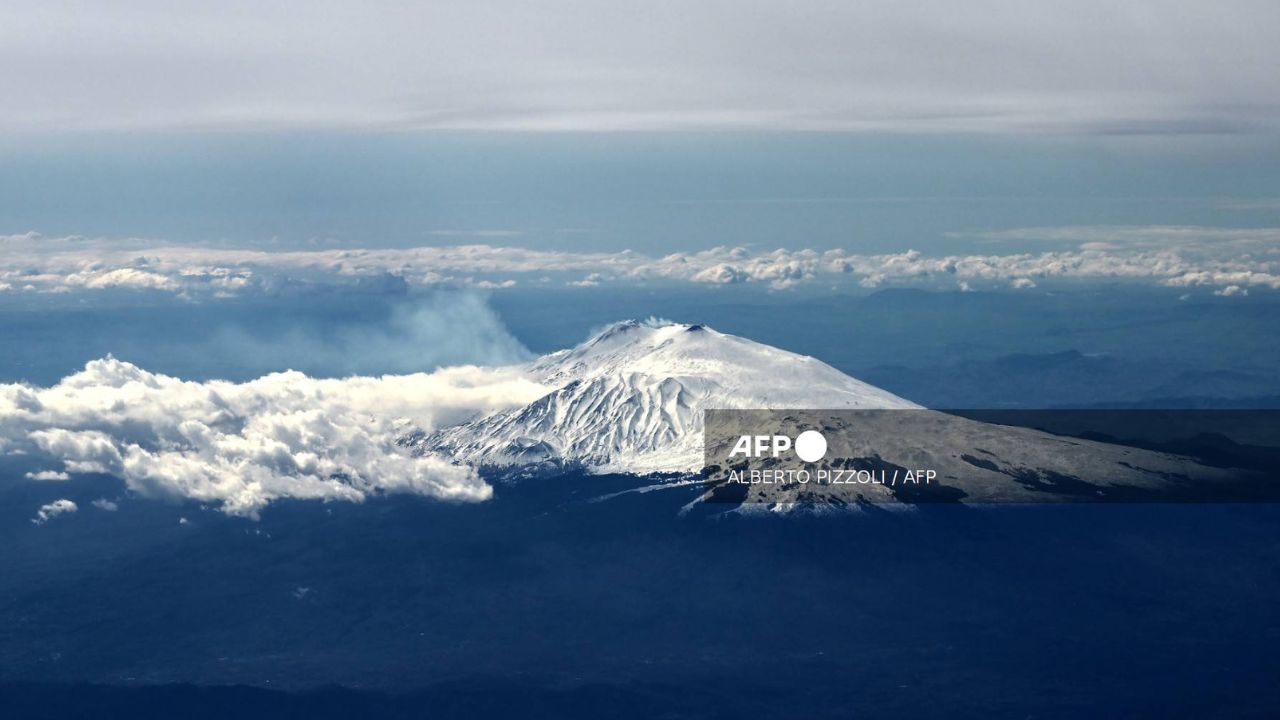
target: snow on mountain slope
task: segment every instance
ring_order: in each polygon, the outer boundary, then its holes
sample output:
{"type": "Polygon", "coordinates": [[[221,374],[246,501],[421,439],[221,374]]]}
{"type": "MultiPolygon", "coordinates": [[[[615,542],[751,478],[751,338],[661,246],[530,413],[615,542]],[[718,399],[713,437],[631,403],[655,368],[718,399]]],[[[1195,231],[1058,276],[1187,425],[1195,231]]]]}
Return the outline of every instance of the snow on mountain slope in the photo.
{"type": "Polygon", "coordinates": [[[544,356],[526,366],[531,378],[555,390],[527,405],[412,440],[419,451],[434,451],[469,464],[507,466],[551,461],[579,465],[603,472],[693,472],[702,465],[703,410],[715,408],[913,408],[919,406],[890,393],[858,381],[817,360],[696,325],[627,321],[613,324],[579,346],[544,356]]]}
{"type": "MultiPolygon", "coordinates": [[[[795,438],[802,429],[819,429],[831,442],[830,453],[812,468],[855,470],[933,470],[937,481],[926,487],[854,483],[803,485],[733,485],[722,476],[742,459],[715,463],[703,499],[768,510],[798,507],[843,509],[869,502],[1040,502],[1185,498],[1239,481],[1237,472],[1202,465],[1189,457],[972,420],[926,409],[894,395],[856,380],[819,361],[696,325],[628,321],[614,324],[577,347],[544,356],[519,369],[523,376],[549,389],[529,404],[403,440],[421,455],[435,454],[466,465],[506,469],[518,475],[568,468],[634,474],[700,472],[704,459],[704,409],[780,411],[734,414],[710,428],[711,458],[728,458],[735,439],[767,429],[795,438]],[[873,410],[853,417],[835,411],[873,410]],[[914,408],[921,412],[874,412],[914,408]]],[[[759,470],[805,465],[797,457],[785,456],[757,460],[759,470]]]]}

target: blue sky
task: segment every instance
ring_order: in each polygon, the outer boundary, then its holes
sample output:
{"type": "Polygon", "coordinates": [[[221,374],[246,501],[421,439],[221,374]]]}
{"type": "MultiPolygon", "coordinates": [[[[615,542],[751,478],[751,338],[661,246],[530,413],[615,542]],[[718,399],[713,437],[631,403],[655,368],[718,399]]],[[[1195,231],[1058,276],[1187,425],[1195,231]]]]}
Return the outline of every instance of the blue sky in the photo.
{"type": "Polygon", "coordinates": [[[1280,219],[1280,151],[1267,138],[1128,138],[755,132],[522,133],[470,131],[360,132],[273,131],[261,133],[150,133],[54,135],[0,143],[0,234],[37,231],[49,236],[138,237],[185,243],[227,241],[246,246],[310,243],[362,247],[487,243],[571,250],[631,250],[660,253],[733,245],[889,252],[913,248],[929,253],[972,252],[984,247],[964,234],[1040,226],[1143,225],[1274,227],[1280,219]]]}

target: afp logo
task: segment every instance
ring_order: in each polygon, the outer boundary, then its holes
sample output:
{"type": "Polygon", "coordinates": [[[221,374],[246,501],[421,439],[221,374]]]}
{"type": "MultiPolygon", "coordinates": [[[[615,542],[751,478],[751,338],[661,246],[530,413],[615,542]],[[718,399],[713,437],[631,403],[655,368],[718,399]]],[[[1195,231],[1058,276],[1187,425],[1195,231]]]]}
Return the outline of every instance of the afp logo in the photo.
{"type": "Polygon", "coordinates": [[[815,430],[808,430],[799,434],[794,440],[784,435],[741,435],[728,456],[732,457],[741,456],[751,458],[770,456],[776,458],[792,448],[801,461],[813,463],[821,460],[827,452],[827,442],[823,434],[815,430]]]}

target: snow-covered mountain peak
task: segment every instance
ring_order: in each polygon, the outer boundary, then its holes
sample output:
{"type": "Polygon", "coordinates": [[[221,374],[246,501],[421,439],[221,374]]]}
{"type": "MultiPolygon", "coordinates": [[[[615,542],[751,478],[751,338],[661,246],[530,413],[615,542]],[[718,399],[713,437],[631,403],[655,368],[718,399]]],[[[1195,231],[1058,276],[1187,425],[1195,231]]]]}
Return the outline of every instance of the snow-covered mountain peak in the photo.
{"type": "Polygon", "coordinates": [[[654,320],[643,321],[625,320],[607,326],[576,347],[551,353],[531,363],[530,368],[533,375],[547,382],[554,382],[561,377],[580,378],[590,375],[608,374],[647,356],[662,347],[672,345],[687,346],[689,341],[679,339],[682,334],[695,334],[702,330],[701,326],[684,325],[654,320]]]}
{"type": "Polygon", "coordinates": [[[553,387],[569,382],[638,374],[656,378],[671,378],[709,383],[733,391],[723,398],[734,403],[723,407],[915,407],[912,403],[856,380],[815,359],[717,331],[704,325],[630,320],[610,325],[576,347],[544,356],[528,365],[532,377],[553,387]]]}
{"type": "Polygon", "coordinates": [[[902,408],[918,406],[895,395],[856,380],[815,359],[715,331],[705,326],[654,321],[625,321],[608,326],[578,346],[541,357],[527,366],[528,375],[554,390],[529,405],[449,429],[423,439],[423,446],[473,464],[512,465],[546,460],[628,472],[691,471],[700,466],[702,454],[702,411],[715,408],[902,408]]]}
{"type": "Polygon", "coordinates": [[[720,401],[700,408],[876,408],[917,407],[912,403],[850,377],[816,359],[716,331],[704,325],[630,320],[612,324],[575,348],[546,355],[530,364],[530,374],[545,385],[562,387],[573,382],[605,381],[606,386],[626,378],[639,377],[655,383],[674,380],[687,390],[698,388],[704,391],[698,399],[720,401]]]}

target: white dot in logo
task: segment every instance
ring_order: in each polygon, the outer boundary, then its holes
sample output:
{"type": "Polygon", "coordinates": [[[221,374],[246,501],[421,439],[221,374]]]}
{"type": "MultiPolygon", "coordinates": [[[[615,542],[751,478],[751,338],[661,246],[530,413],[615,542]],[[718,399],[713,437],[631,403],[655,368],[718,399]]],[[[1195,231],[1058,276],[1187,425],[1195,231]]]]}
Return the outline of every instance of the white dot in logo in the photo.
{"type": "Polygon", "coordinates": [[[827,441],[821,433],[815,430],[808,430],[801,433],[796,439],[794,445],[795,452],[800,459],[806,462],[815,462],[821,460],[827,452],[827,441]]]}

